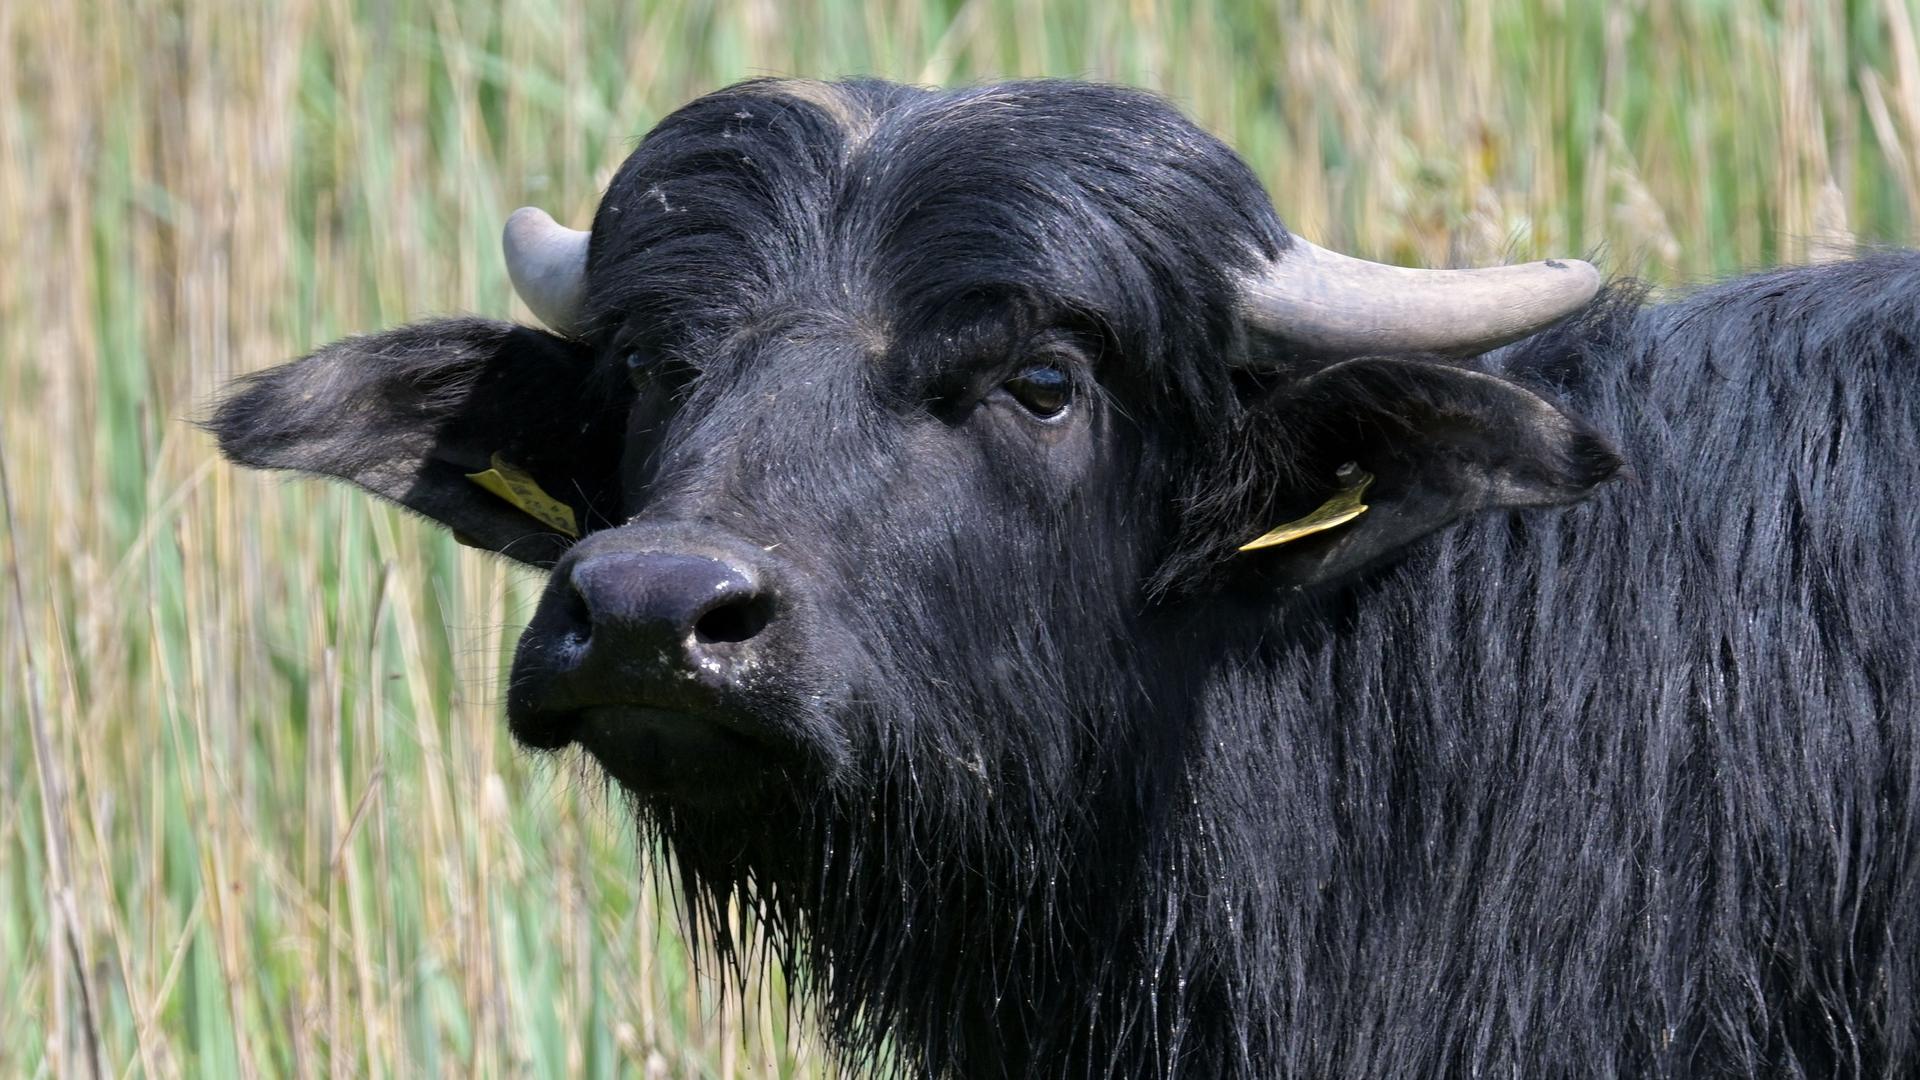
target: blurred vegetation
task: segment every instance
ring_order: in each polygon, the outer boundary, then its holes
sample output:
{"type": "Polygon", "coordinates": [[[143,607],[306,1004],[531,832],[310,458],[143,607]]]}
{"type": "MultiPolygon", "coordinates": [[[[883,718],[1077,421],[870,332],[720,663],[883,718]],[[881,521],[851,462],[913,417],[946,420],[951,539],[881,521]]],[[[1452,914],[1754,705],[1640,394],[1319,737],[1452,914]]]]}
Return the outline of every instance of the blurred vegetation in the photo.
{"type": "Polygon", "coordinates": [[[1920,49],[1906,0],[1688,2],[1075,0],[999,5],[960,0],[561,3],[549,0],[68,0],[0,3],[0,467],[7,501],[0,539],[0,1075],[502,1074],[695,1076],[816,1075],[831,1071],[774,984],[728,999],[693,974],[620,802],[577,763],[537,764],[512,751],[500,721],[498,681],[540,583],[352,492],[226,469],[190,421],[223,381],[341,336],[439,312],[516,313],[495,245],[506,211],[531,201],[584,225],[597,192],[641,132],[685,99],[751,74],[873,74],[932,84],[1040,74],[1120,80],[1161,90],[1245,153],[1297,230],[1355,254],[1432,266],[1595,252],[1610,271],[1674,286],[1769,263],[1834,257],[1850,243],[1908,243],[1920,211],[1920,49]]]}

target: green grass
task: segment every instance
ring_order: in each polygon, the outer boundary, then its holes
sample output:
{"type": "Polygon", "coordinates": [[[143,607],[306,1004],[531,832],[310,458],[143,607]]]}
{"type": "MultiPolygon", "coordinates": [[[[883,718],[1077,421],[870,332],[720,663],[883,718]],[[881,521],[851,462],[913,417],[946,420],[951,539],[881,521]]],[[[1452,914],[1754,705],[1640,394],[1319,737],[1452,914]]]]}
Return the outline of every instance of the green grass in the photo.
{"type": "Polygon", "coordinates": [[[0,444],[8,502],[0,546],[0,1076],[120,1075],[817,1075],[831,1071],[774,985],[729,1001],[693,975],[620,801],[578,763],[538,764],[514,752],[500,723],[499,678],[540,583],[348,491],[228,470],[189,421],[223,381],[342,335],[442,311],[516,312],[496,249],[505,212],[532,201],[579,225],[635,137],[686,98],[751,74],[874,74],[928,83],[1043,74],[1118,80],[1160,89],[1246,153],[1290,223],[1315,240],[1362,255],[1428,265],[1597,252],[1610,270],[1673,285],[1865,243],[1909,242],[1920,210],[1920,61],[1914,12],[1903,0],[1650,3],[1464,0],[1427,4],[1322,0],[1267,4],[1078,0],[1045,5],[761,0],[746,5],[423,0],[0,3],[0,444]]]}

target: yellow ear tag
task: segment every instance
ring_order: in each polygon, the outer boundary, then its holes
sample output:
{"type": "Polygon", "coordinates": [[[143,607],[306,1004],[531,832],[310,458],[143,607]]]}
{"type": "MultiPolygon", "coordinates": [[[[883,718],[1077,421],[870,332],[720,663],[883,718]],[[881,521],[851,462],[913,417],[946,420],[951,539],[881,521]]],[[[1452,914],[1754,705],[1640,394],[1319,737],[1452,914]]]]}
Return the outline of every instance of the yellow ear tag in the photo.
{"type": "Polygon", "coordinates": [[[578,538],[579,534],[575,517],[571,507],[545,492],[529,474],[504,461],[497,452],[490,457],[490,469],[466,475],[469,480],[544,524],[572,538],[578,538]]]}
{"type": "Polygon", "coordinates": [[[1356,463],[1348,462],[1337,469],[1336,478],[1342,482],[1341,488],[1317,509],[1302,517],[1283,524],[1240,547],[1237,551],[1244,552],[1278,546],[1346,524],[1364,514],[1370,508],[1360,500],[1375,477],[1359,469],[1356,463]]]}

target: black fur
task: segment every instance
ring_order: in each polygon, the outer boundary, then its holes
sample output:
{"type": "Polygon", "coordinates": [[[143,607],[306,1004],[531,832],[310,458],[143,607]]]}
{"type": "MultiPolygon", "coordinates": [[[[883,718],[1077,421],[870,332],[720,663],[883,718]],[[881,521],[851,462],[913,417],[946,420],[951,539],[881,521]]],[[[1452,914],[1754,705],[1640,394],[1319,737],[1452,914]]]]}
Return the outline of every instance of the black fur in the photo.
{"type": "MultiPolygon", "coordinates": [[[[577,342],[459,322],[409,330],[406,371],[471,365],[476,334],[501,358],[574,354],[506,424],[463,392],[420,433],[381,395],[301,396],[314,379],[268,373],[229,401],[211,425],[241,461],[343,475],[457,525],[499,508],[461,482],[433,486],[421,439],[535,457],[547,487],[587,491],[609,528],[688,521],[770,548],[819,616],[810,662],[847,676],[828,716],[834,747],[770,792],[718,808],[637,793],[643,821],[676,860],[695,936],[727,955],[789,966],[855,1066],[941,1076],[1908,1076],[1920,1066],[1920,780],[1914,675],[1920,538],[1920,255],[1774,272],[1661,306],[1622,286],[1558,327],[1458,365],[1417,356],[1325,367],[1241,327],[1233,282],[1290,243],[1255,179],[1231,153],[1151,97],[1106,87],[1031,82],[941,94],[889,85],[757,82],[699,99],[659,125],[614,179],[594,221],[587,330],[577,342]],[[1382,512],[1353,531],[1264,556],[1232,548],[1323,498],[1344,459],[1377,473],[1382,512]],[[1038,424],[1001,384],[1039,359],[1072,371],[1079,395],[1066,422],[1038,424]],[[758,946],[728,940],[723,905],[736,896],[759,915],[758,946]],[[637,397],[616,388],[631,362],[643,372],[637,397]],[[414,490],[361,480],[409,470],[414,490]]],[[[388,380],[379,337],[334,345],[289,372],[372,365],[348,385],[388,380]]]]}

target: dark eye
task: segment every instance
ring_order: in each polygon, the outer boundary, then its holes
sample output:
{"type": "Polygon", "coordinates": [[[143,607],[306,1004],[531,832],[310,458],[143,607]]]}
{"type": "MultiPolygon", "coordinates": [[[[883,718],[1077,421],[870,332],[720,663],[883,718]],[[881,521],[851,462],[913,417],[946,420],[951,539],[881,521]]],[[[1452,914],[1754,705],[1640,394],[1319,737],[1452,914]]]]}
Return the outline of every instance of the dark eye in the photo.
{"type": "Polygon", "coordinates": [[[1072,401],[1072,382],[1067,372],[1053,365],[1036,365],[1021,372],[1004,384],[1005,389],[1025,408],[1039,419],[1050,419],[1060,416],[1072,401]]]}
{"type": "Polygon", "coordinates": [[[648,373],[646,359],[639,350],[630,350],[623,356],[623,362],[629,379],[636,388],[641,386],[646,381],[648,373]]]}

